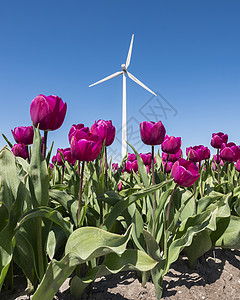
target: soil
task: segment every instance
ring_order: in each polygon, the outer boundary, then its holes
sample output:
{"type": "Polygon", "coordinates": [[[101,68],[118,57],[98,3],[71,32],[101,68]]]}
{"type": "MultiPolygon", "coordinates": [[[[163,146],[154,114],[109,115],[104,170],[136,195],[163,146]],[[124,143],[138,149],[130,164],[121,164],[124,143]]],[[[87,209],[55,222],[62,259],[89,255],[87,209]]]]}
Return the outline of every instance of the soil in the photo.
{"type": "MultiPolygon", "coordinates": [[[[198,260],[193,270],[188,267],[187,258],[182,256],[173,264],[164,279],[164,289],[162,299],[170,300],[191,299],[220,300],[224,299],[231,300],[240,300],[240,251],[236,250],[230,250],[216,249],[208,252],[198,260]]],[[[99,278],[94,282],[92,291],[89,295],[85,293],[82,298],[85,300],[111,300],[138,299],[143,300],[156,299],[155,291],[153,283],[148,282],[145,288],[141,286],[134,272],[123,272],[116,275],[99,278]]],[[[26,282],[23,276],[18,275],[14,282],[15,290],[15,294],[10,294],[10,291],[2,291],[0,295],[0,300],[23,300],[30,299],[25,290],[26,282]]],[[[62,286],[57,294],[54,298],[56,300],[74,300],[70,293],[69,286],[70,278],[68,278],[62,286]]]]}

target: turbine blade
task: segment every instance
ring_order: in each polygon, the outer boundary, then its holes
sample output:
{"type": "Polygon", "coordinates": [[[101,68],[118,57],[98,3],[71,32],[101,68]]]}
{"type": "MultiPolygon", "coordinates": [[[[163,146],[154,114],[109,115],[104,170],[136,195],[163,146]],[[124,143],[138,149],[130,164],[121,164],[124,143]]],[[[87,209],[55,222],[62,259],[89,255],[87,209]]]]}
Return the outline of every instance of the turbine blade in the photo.
{"type": "Polygon", "coordinates": [[[118,76],[122,74],[123,72],[124,71],[119,71],[117,72],[112,74],[107,77],[105,77],[105,78],[90,85],[88,86],[91,87],[98,84],[113,78],[118,76]]]}
{"type": "Polygon", "coordinates": [[[130,79],[131,79],[142,87],[144,88],[151,93],[156,96],[158,96],[156,94],[145,85],[130,73],[128,71],[127,73],[128,75],[130,79]]]}
{"type": "Polygon", "coordinates": [[[126,69],[127,69],[130,63],[132,51],[133,43],[134,35],[133,33],[131,40],[129,49],[127,58],[126,62],[125,66],[126,64],[126,69]]]}

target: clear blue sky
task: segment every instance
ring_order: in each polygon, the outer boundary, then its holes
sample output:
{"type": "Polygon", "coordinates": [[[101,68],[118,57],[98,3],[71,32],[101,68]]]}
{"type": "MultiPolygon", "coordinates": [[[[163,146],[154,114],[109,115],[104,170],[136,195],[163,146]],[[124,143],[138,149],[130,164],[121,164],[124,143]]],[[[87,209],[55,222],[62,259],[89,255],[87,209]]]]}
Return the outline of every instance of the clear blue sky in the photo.
{"type": "MultiPolygon", "coordinates": [[[[14,143],[11,131],[14,127],[31,125],[29,109],[32,99],[41,93],[47,95],[54,94],[60,96],[68,105],[66,117],[62,127],[56,131],[49,133],[49,144],[54,139],[56,147],[68,147],[68,132],[72,124],[83,123],[90,127],[94,121],[99,119],[112,120],[118,132],[121,128],[122,77],[118,77],[95,87],[89,88],[90,84],[121,69],[121,64],[125,62],[132,33],[135,34],[132,57],[129,71],[154,91],[162,94],[168,102],[160,98],[151,100],[150,94],[130,80],[127,81],[127,106],[129,123],[137,134],[129,140],[141,151],[148,151],[147,147],[140,148],[138,129],[139,123],[149,119],[162,121],[168,134],[182,137],[182,146],[184,153],[186,147],[202,144],[210,147],[211,133],[221,131],[229,134],[229,140],[240,144],[239,114],[240,106],[240,0],[212,0],[128,1],[36,1],[1,1],[0,8],[0,100],[1,104],[0,117],[1,131],[14,143]],[[161,111],[161,104],[169,110],[161,111]],[[156,115],[150,116],[151,109],[156,115]]],[[[120,148],[120,143],[116,140],[109,151],[118,155],[120,148]]],[[[0,136],[0,147],[6,145],[4,139],[0,136]]],[[[121,140],[121,133],[116,135],[121,140]]]]}

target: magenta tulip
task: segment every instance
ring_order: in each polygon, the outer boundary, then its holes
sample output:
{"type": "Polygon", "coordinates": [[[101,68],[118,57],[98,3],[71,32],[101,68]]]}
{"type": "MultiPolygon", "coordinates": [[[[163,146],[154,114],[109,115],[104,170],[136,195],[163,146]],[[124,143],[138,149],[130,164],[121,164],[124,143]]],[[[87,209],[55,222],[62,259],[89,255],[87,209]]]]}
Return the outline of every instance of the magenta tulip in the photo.
{"type": "Polygon", "coordinates": [[[64,160],[69,162],[69,164],[74,165],[76,161],[76,159],[72,157],[71,153],[71,149],[69,148],[61,149],[59,148],[57,149],[56,160],[59,166],[65,165],[64,164],[62,160],[62,157],[60,153],[62,153],[62,154],[64,158],[64,160]]]}
{"type": "Polygon", "coordinates": [[[166,135],[162,144],[161,143],[161,148],[163,152],[170,154],[176,154],[179,150],[181,146],[181,137],[177,137],[171,136],[166,135]]]}
{"type": "Polygon", "coordinates": [[[240,159],[236,161],[238,162],[235,163],[235,168],[239,173],[240,171],[240,159]]]}
{"type": "Polygon", "coordinates": [[[101,138],[102,142],[102,145],[105,141],[105,146],[109,146],[113,143],[115,136],[115,128],[112,124],[112,120],[106,121],[100,119],[92,125],[90,132],[93,134],[97,135],[101,138]]]}
{"type": "MultiPolygon", "coordinates": [[[[174,162],[181,158],[183,154],[181,148],[180,148],[176,154],[170,154],[168,158],[168,162],[169,161],[174,162]]],[[[162,160],[165,161],[167,160],[167,158],[168,154],[163,152],[162,155],[162,160]]]]}
{"type": "Polygon", "coordinates": [[[87,162],[95,160],[99,154],[102,146],[101,138],[100,140],[99,136],[88,133],[85,132],[80,130],[75,133],[72,137],[71,142],[71,153],[74,158],[80,161],[87,161],[87,162]]]}
{"type": "Polygon", "coordinates": [[[220,149],[223,143],[225,143],[226,144],[228,140],[228,135],[221,132],[217,132],[219,133],[213,133],[212,136],[211,143],[212,147],[219,149],[220,149]]]}
{"type": "Polygon", "coordinates": [[[73,124],[71,128],[70,129],[68,136],[69,140],[69,143],[71,143],[71,139],[72,137],[77,131],[82,130],[85,132],[89,132],[89,128],[88,127],[84,127],[84,124],[73,124]]]}
{"type": "Polygon", "coordinates": [[[25,145],[29,145],[33,143],[34,132],[33,127],[34,126],[29,126],[25,127],[21,126],[19,127],[13,128],[15,129],[10,131],[12,132],[14,138],[17,143],[24,143],[25,145]]]}
{"type": "Polygon", "coordinates": [[[235,143],[231,142],[226,144],[224,143],[222,144],[220,153],[220,157],[223,161],[232,162],[236,162],[240,157],[240,150],[238,146],[235,143]]]}
{"type": "Polygon", "coordinates": [[[28,157],[28,152],[27,147],[26,145],[22,143],[17,143],[19,144],[15,144],[11,150],[15,156],[18,156],[24,158],[22,159],[27,159],[28,157]]]}
{"type": "Polygon", "coordinates": [[[67,106],[60,97],[53,95],[47,96],[40,94],[40,95],[33,99],[33,100],[30,107],[30,111],[31,119],[36,128],[39,123],[39,129],[46,131],[50,131],[58,129],[62,124],[64,120],[66,114],[67,106]]]}
{"type": "Polygon", "coordinates": [[[123,185],[121,180],[118,185],[118,191],[121,191],[122,189],[122,187],[123,185]]]}
{"type": "Polygon", "coordinates": [[[114,163],[113,162],[112,167],[113,172],[116,172],[119,168],[118,163],[114,163]]]}
{"type": "Polygon", "coordinates": [[[173,163],[174,162],[169,161],[165,162],[167,161],[163,161],[163,171],[164,169],[166,173],[170,173],[172,169],[173,163]]]}
{"type": "Polygon", "coordinates": [[[186,154],[191,161],[194,162],[199,162],[204,159],[208,159],[210,156],[210,150],[206,147],[202,145],[200,145],[198,146],[190,147],[186,148],[186,154]]]}
{"type": "Polygon", "coordinates": [[[133,171],[136,172],[138,171],[138,167],[137,160],[133,161],[126,161],[125,166],[124,164],[123,172],[126,171],[128,173],[132,173],[133,171]]]}
{"type": "Polygon", "coordinates": [[[190,161],[188,161],[182,158],[181,158],[173,164],[172,169],[171,175],[176,183],[181,186],[184,187],[188,187],[192,185],[200,176],[198,167],[194,165],[194,163],[190,161]]]}
{"type": "MultiPolygon", "coordinates": [[[[152,166],[151,165],[151,154],[150,152],[148,153],[140,153],[140,156],[143,161],[144,165],[152,166]]],[[[154,163],[156,163],[156,160],[154,156],[154,163]]]]}
{"type": "Polygon", "coordinates": [[[135,154],[133,153],[128,153],[128,156],[127,161],[131,161],[132,162],[136,160],[137,159],[135,154]]]}
{"type": "Polygon", "coordinates": [[[159,145],[163,142],[165,135],[166,131],[161,121],[156,122],[158,123],[145,121],[140,124],[140,133],[143,143],[154,146],[155,145],[159,145]]]}

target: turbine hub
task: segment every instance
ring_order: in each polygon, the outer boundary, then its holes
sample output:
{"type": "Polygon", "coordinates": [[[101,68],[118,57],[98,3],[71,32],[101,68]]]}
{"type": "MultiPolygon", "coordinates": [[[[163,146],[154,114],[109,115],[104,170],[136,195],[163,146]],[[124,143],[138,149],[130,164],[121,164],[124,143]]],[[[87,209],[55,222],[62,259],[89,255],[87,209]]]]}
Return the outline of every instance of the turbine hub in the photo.
{"type": "Polygon", "coordinates": [[[122,64],[121,67],[124,72],[126,72],[127,71],[126,66],[125,64],[122,64]]]}

